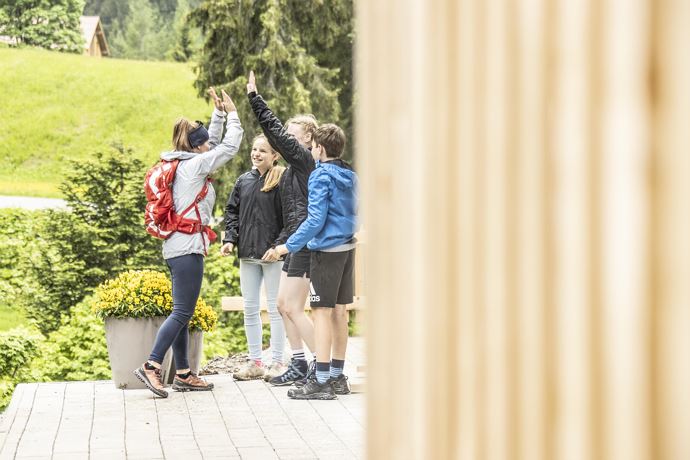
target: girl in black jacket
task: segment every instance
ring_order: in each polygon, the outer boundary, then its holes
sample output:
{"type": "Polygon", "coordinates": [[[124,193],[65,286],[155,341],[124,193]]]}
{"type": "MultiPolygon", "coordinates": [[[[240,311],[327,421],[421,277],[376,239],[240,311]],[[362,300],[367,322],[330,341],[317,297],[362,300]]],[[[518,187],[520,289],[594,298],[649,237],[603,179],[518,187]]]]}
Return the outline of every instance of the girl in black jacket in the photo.
{"type": "Polygon", "coordinates": [[[226,206],[225,215],[226,230],[220,254],[227,255],[236,247],[240,265],[240,285],[244,303],[244,322],[249,352],[249,362],[233,375],[236,380],[246,380],[263,378],[267,372],[273,375],[283,373],[283,352],[285,345],[285,331],[283,322],[277,307],[277,299],[283,261],[266,262],[261,259],[268,251],[286,241],[282,233],[284,225],[279,188],[279,183],[285,168],[277,165],[279,156],[262,134],[254,139],[251,153],[252,169],[238,178],[226,206]],[[267,370],[262,362],[262,326],[260,314],[262,279],[264,284],[270,320],[272,358],[273,362],[267,370]]]}

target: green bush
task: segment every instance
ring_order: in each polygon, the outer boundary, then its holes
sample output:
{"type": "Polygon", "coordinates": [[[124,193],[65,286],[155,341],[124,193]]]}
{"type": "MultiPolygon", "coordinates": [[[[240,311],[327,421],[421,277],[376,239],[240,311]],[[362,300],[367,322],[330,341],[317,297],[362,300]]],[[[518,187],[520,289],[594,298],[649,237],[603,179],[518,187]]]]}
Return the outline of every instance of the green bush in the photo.
{"type": "Polygon", "coordinates": [[[220,255],[218,244],[214,244],[209,249],[209,253],[204,262],[204,280],[202,287],[201,294],[208,304],[212,306],[217,312],[221,312],[221,298],[224,296],[232,296],[241,295],[239,277],[239,268],[236,258],[234,254],[226,257],[220,255]]]}
{"type": "MultiPolygon", "coordinates": [[[[226,356],[246,351],[247,347],[244,329],[242,322],[242,317],[237,320],[231,321],[229,325],[224,325],[216,327],[213,331],[204,334],[204,348],[203,346],[204,358],[207,360],[220,356],[226,356]]],[[[234,315],[236,316],[242,316],[238,314],[234,315]]]]}
{"type": "Polygon", "coordinates": [[[72,308],[71,316],[63,318],[60,327],[49,335],[46,340],[40,346],[38,352],[40,356],[33,361],[30,379],[38,381],[61,381],[110,379],[111,375],[103,322],[95,316],[91,310],[92,299],[88,298],[72,308]]]}
{"type": "Polygon", "coordinates": [[[4,377],[14,379],[17,375],[18,371],[27,368],[32,359],[37,355],[39,346],[43,339],[39,333],[23,326],[21,326],[0,334],[0,377],[4,377]]]}
{"type": "Polygon", "coordinates": [[[90,286],[100,277],[100,270],[87,268],[83,256],[94,249],[91,228],[72,213],[64,210],[31,211],[13,210],[0,210],[0,216],[4,224],[0,230],[0,294],[5,304],[23,312],[45,334],[59,327],[61,316],[82,299],[90,286]]]}
{"type": "Polygon", "coordinates": [[[69,313],[69,309],[83,299],[95,281],[100,278],[100,269],[88,267],[82,255],[94,250],[90,228],[69,212],[48,210],[41,223],[35,244],[28,245],[23,256],[28,262],[28,266],[22,300],[27,315],[43,334],[47,334],[59,327],[62,316],[69,313]]]}
{"type": "Polygon", "coordinates": [[[36,236],[45,216],[45,212],[39,211],[31,211],[7,208],[0,210],[0,220],[2,224],[0,228],[0,295],[1,303],[8,306],[19,306],[25,298],[23,294],[27,286],[27,274],[29,273],[31,261],[29,255],[36,244],[36,236]]]}
{"type": "Polygon", "coordinates": [[[61,317],[103,281],[129,269],[145,268],[162,265],[161,244],[145,232],[142,213],[146,202],[142,187],[145,166],[133,157],[131,151],[117,146],[109,155],[96,154],[94,159],[74,164],[61,189],[71,210],[48,210],[36,226],[36,239],[27,234],[25,241],[34,240],[19,253],[29,279],[22,286],[27,314],[45,335],[60,326],[61,317]]]}
{"type": "MultiPolygon", "coordinates": [[[[148,270],[136,271],[132,270],[122,273],[117,277],[102,284],[96,289],[95,300],[92,307],[94,312],[101,318],[111,317],[122,318],[147,318],[159,316],[167,316],[172,313],[173,303],[171,282],[164,273],[148,270]]],[[[197,301],[194,313],[189,324],[190,330],[211,331],[214,327],[218,318],[216,312],[200,297],[197,301]]]]}
{"type": "Polygon", "coordinates": [[[0,5],[0,31],[5,35],[15,38],[19,46],[24,45],[35,46],[47,49],[75,53],[83,53],[84,40],[80,28],[80,17],[84,8],[84,0],[52,0],[48,2],[43,2],[20,0],[5,0],[0,5]]]}
{"type": "Polygon", "coordinates": [[[0,378],[0,413],[8,406],[11,400],[12,396],[16,383],[12,381],[0,378]]]}
{"type": "Polygon", "coordinates": [[[0,334],[0,411],[2,411],[10,402],[16,383],[29,379],[30,371],[30,364],[40,352],[40,347],[43,342],[43,336],[35,330],[21,326],[0,334]]]}
{"type": "Polygon", "coordinates": [[[144,223],[144,209],[146,205],[146,198],[143,189],[143,181],[147,168],[141,161],[135,158],[131,149],[126,149],[120,145],[114,145],[109,154],[96,153],[94,159],[71,163],[72,167],[60,188],[71,210],[78,220],[90,228],[92,240],[92,251],[78,254],[85,259],[85,266],[91,270],[100,270],[100,281],[127,269],[136,269],[158,267],[162,265],[161,242],[146,233],[144,223]]]}

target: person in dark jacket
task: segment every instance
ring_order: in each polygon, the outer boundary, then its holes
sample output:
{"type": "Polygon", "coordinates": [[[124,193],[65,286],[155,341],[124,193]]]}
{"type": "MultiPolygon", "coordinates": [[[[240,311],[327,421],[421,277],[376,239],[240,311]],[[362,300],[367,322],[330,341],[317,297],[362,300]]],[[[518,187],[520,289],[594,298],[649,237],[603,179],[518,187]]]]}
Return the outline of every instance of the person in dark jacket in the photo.
{"type": "Polygon", "coordinates": [[[254,139],[251,153],[252,169],[238,178],[226,206],[225,215],[226,230],[220,254],[227,255],[236,247],[240,265],[240,285],[244,303],[244,322],[249,352],[249,359],[246,365],[232,375],[236,380],[262,379],[267,373],[273,376],[282,374],[285,369],[283,363],[283,353],[285,345],[285,331],[282,319],[277,307],[277,298],[283,261],[262,261],[267,251],[286,241],[283,231],[284,224],[279,184],[285,168],[277,165],[279,156],[262,134],[254,139]],[[267,370],[262,361],[262,324],[260,314],[262,280],[265,288],[270,321],[271,337],[272,363],[267,370]]]}
{"type": "MultiPolygon", "coordinates": [[[[307,216],[307,187],[309,176],[316,166],[310,151],[312,135],[318,127],[314,116],[304,115],[296,116],[287,121],[285,125],[277,118],[257,91],[254,73],[251,71],[247,88],[250,104],[263,132],[271,145],[278,151],[289,165],[283,175],[280,185],[281,199],[285,224],[281,238],[285,240],[294,233],[307,216]]],[[[278,307],[283,318],[289,342],[292,349],[292,359],[286,373],[268,380],[272,385],[289,385],[297,381],[305,381],[306,377],[315,371],[315,358],[311,366],[307,365],[304,348],[305,342],[310,351],[315,352],[314,330],[313,323],[303,312],[310,286],[310,252],[307,247],[300,251],[288,255],[283,266],[278,299],[278,307]]],[[[276,255],[271,251],[264,260],[276,260],[276,255]]]]}

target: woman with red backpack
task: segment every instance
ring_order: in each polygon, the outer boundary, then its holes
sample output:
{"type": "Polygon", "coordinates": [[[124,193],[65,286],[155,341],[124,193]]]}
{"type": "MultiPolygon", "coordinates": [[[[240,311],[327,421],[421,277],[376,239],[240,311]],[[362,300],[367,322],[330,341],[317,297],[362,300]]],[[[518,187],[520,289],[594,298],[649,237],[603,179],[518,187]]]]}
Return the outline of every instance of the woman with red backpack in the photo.
{"type": "MultiPolygon", "coordinates": [[[[174,180],[172,184],[172,213],[168,213],[162,220],[159,215],[151,219],[158,227],[158,236],[165,239],[163,246],[163,256],[171,272],[172,284],[173,311],[160,327],[152,350],[147,362],[133,372],[156,396],[165,397],[169,396],[162,381],[161,363],[167,350],[172,346],[176,372],[172,388],[181,391],[205,391],[213,389],[213,384],[206,382],[190,371],[188,360],[188,323],[193,314],[199,295],[203,278],[204,260],[209,245],[217,236],[208,226],[216,196],[208,176],[233,158],[238,152],[243,133],[235,105],[229,96],[223,91],[221,101],[212,87],[209,92],[215,106],[208,132],[201,122],[194,123],[182,118],[177,121],[173,130],[173,151],[161,154],[161,174],[165,174],[166,166],[172,166],[174,180]],[[220,139],[227,116],[226,137],[220,139]],[[175,214],[175,210],[184,210],[179,214],[175,214]]],[[[148,173],[147,182],[147,196],[151,187],[160,195],[161,189],[166,187],[165,181],[154,182],[157,174],[148,173]]],[[[150,199],[147,209],[147,223],[149,208],[155,207],[150,199]]]]}

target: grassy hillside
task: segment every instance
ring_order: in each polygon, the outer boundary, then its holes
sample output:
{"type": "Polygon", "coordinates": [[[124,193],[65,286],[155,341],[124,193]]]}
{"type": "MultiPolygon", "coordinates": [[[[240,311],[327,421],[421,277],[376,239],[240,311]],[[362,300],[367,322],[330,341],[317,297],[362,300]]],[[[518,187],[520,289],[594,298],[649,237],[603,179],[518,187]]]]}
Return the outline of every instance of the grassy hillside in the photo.
{"type": "Polygon", "coordinates": [[[4,159],[0,172],[0,194],[59,197],[58,186],[62,179],[67,159],[85,159],[100,151],[106,152],[115,141],[132,148],[137,156],[149,163],[153,162],[161,151],[169,149],[172,126],[177,117],[205,120],[210,115],[211,105],[202,99],[197,98],[193,86],[194,76],[190,66],[184,64],[102,59],[31,49],[0,48],[0,158],[4,159]]]}

